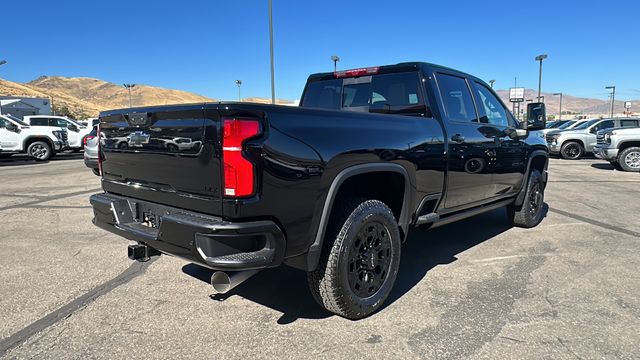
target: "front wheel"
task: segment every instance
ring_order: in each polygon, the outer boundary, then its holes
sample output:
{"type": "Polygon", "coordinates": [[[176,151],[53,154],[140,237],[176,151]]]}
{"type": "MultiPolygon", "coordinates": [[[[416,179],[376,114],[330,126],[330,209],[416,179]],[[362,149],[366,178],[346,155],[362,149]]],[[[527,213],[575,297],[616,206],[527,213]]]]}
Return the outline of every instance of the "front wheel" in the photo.
{"type": "Polygon", "coordinates": [[[380,309],[390,293],[395,281],[399,268],[401,245],[399,228],[393,213],[387,205],[377,200],[359,200],[353,199],[342,204],[333,216],[324,241],[322,253],[317,269],[308,273],[308,283],[313,296],[318,303],[329,311],[349,319],[361,319],[380,309]]]}
{"type": "Polygon", "coordinates": [[[543,217],[544,207],[544,195],[545,185],[540,171],[536,169],[532,169],[527,183],[527,187],[523,204],[519,208],[512,204],[507,209],[509,217],[514,226],[526,228],[530,228],[534,227],[540,223],[543,217]]]}
{"type": "Polygon", "coordinates": [[[618,158],[619,164],[622,170],[632,172],[640,172],[640,147],[630,147],[623,150],[620,154],[618,158]]]}
{"type": "Polygon", "coordinates": [[[562,145],[560,152],[562,158],[570,160],[577,160],[581,158],[584,154],[584,150],[583,146],[579,143],[574,141],[569,141],[562,145]]]}
{"type": "Polygon", "coordinates": [[[52,157],[53,153],[51,146],[47,143],[43,141],[38,141],[31,143],[28,147],[27,151],[28,155],[37,161],[44,161],[48,160],[52,157]]]}

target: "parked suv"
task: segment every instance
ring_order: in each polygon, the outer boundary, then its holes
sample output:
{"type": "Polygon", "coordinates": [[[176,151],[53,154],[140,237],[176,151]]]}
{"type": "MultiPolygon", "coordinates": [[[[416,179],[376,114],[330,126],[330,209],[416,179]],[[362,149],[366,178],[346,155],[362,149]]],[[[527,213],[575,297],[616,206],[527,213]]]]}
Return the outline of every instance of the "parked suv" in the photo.
{"type": "Polygon", "coordinates": [[[593,153],[596,142],[596,133],[601,130],[611,129],[618,127],[631,127],[638,126],[638,119],[628,118],[619,118],[617,119],[594,119],[586,121],[571,129],[558,132],[551,132],[546,135],[549,150],[551,154],[559,154],[562,158],[567,159],[574,160],[582,158],[587,153],[593,153]]]}
{"type": "MultiPolygon", "coordinates": [[[[626,127],[611,129],[597,132],[597,144],[594,150],[596,157],[608,161],[618,169],[626,171],[640,172],[640,127],[626,127]]],[[[640,121],[638,118],[636,121],[640,121]]]]}
{"type": "Polygon", "coordinates": [[[32,126],[51,126],[68,129],[68,141],[70,150],[79,151],[83,148],[84,142],[84,138],[90,133],[91,128],[67,117],[47,115],[36,115],[32,116],[24,116],[24,122],[32,126]]]}
{"type": "Polygon", "coordinates": [[[56,152],[64,149],[67,145],[67,130],[56,127],[31,127],[26,123],[11,115],[0,115],[0,144],[2,151],[0,158],[5,158],[17,153],[26,153],[31,157],[39,161],[45,161],[54,156],[56,152]]]}

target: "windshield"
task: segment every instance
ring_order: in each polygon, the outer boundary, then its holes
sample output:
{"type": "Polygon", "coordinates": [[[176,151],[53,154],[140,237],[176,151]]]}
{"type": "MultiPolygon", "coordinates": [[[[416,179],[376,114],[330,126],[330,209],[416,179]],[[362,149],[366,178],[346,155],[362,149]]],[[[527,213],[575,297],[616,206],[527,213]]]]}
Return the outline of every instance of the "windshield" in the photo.
{"type": "Polygon", "coordinates": [[[21,120],[14,116],[9,114],[5,114],[4,116],[19,124],[19,125],[29,127],[29,125],[21,120]]]}
{"type": "Polygon", "coordinates": [[[574,124],[575,123],[577,122],[575,121],[569,121],[557,127],[557,129],[564,129],[574,124]]]}
{"type": "Polygon", "coordinates": [[[582,130],[587,128],[596,123],[600,121],[600,119],[593,119],[595,120],[591,120],[584,122],[577,126],[572,129],[576,130],[582,130]]]}

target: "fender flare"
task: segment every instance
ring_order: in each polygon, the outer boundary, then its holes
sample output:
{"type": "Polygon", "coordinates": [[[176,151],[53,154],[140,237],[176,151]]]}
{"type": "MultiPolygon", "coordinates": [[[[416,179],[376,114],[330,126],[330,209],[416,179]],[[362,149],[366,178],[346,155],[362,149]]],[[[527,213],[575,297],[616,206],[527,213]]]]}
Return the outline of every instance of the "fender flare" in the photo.
{"type": "Polygon", "coordinates": [[[307,255],[307,270],[311,271],[315,270],[318,264],[322,250],[323,243],[330,215],[334,205],[336,196],[340,188],[344,181],[354,176],[368,173],[383,172],[393,172],[401,174],[404,178],[405,182],[405,186],[402,207],[398,222],[404,236],[406,237],[409,228],[411,184],[407,170],[399,164],[391,163],[372,163],[352,166],[344,169],[338,174],[332,182],[324,202],[320,220],[313,243],[309,248],[307,255]]]}
{"type": "Polygon", "coordinates": [[[533,159],[539,156],[544,156],[546,160],[543,173],[543,181],[546,188],[547,178],[548,176],[547,171],[549,160],[549,156],[547,152],[543,150],[534,150],[529,156],[527,167],[523,180],[523,184],[514,202],[514,206],[519,207],[523,205],[525,195],[527,190],[530,172],[533,159]]]}

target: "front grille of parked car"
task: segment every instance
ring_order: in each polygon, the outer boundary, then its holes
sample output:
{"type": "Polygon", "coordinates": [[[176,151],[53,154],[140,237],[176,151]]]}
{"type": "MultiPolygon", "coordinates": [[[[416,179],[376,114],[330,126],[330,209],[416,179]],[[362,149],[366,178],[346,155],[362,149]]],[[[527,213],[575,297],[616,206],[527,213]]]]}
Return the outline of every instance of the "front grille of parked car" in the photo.
{"type": "Polygon", "coordinates": [[[598,134],[597,137],[597,144],[606,144],[605,139],[605,138],[604,134],[598,134]]]}
{"type": "Polygon", "coordinates": [[[63,142],[67,142],[68,140],[68,133],[66,131],[62,131],[61,137],[62,135],[62,140],[63,142]]]}

